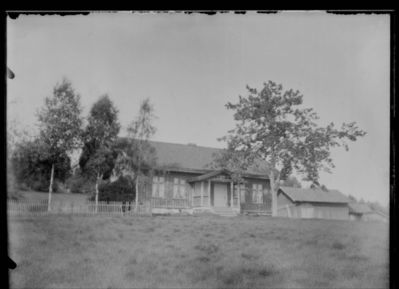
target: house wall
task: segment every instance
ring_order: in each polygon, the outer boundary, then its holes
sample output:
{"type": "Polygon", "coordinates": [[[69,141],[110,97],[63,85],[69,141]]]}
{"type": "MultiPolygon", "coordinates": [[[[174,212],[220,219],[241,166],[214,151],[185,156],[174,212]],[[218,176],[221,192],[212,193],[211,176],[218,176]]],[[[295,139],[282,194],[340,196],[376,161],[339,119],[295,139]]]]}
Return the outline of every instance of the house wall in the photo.
{"type": "Polygon", "coordinates": [[[316,203],[314,202],[310,203],[306,202],[300,203],[302,202],[293,203],[284,193],[278,193],[278,216],[284,217],[301,218],[328,219],[345,220],[349,220],[349,209],[346,204],[322,203],[316,203]],[[288,206],[288,208],[285,207],[288,206]]]}
{"type": "MultiPolygon", "coordinates": [[[[186,181],[185,189],[186,187],[185,193],[186,199],[189,200],[189,201],[191,205],[191,201],[194,191],[194,186],[190,185],[187,181],[187,179],[197,176],[198,174],[179,172],[164,172],[160,173],[157,173],[156,176],[163,176],[165,179],[165,193],[164,198],[167,199],[174,199],[173,194],[174,178],[178,178],[186,181]]],[[[151,183],[148,190],[149,190],[148,195],[152,197],[152,181],[151,179],[151,183]]]]}
{"type": "Polygon", "coordinates": [[[256,210],[267,211],[271,210],[271,199],[270,184],[269,180],[252,178],[244,178],[245,182],[245,199],[241,198],[241,211],[251,211],[256,210]],[[262,185],[263,199],[261,204],[253,202],[253,184],[258,184],[262,185]]]}
{"type": "Polygon", "coordinates": [[[347,220],[349,219],[349,209],[347,205],[345,204],[323,204],[313,203],[312,205],[314,209],[314,218],[325,219],[347,220]]]}

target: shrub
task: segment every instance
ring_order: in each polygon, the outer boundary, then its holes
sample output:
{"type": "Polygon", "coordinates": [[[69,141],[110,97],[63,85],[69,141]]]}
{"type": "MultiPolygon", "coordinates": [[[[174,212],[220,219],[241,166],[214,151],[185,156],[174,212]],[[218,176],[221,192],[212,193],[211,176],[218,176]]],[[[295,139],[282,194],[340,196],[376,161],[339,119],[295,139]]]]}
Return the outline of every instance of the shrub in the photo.
{"type": "MultiPolygon", "coordinates": [[[[135,192],[133,183],[129,177],[120,176],[116,181],[112,182],[108,182],[99,186],[99,201],[108,201],[129,202],[134,201],[135,197],[135,192]]],[[[94,196],[92,198],[94,201],[94,196]]]]}
{"type": "MultiPolygon", "coordinates": [[[[39,177],[30,179],[27,180],[27,184],[32,190],[36,191],[45,192],[49,190],[49,188],[50,180],[46,178],[42,177],[39,177]]],[[[56,192],[57,190],[57,186],[54,182],[53,188],[53,192],[56,192]]]]}
{"type": "Polygon", "coordinates": [[[55,180],[54,184],[57,188],[57,193],[69,193],[69,189],[67,188],[66,184],[65,184],[58,180],[55,180]]]}
{"type": "Polygon", "coordinates": [[[95,187],[95,183],[89,179],[83,176],[79,173],[77,173],[73,175],[66,181],[66,186],[70,191],[72,193],[89,194],[93,192],[95,187]]]}
{"type": "MultiPolygon", "coordinates": [[[[25,141],[18,144],[10,159],[9,169],[13,171],[16,179],[17,183],[24,183],[29,187],[38,191],[48,191],[50,179],[51,170],[53,162],[48,157],[46,154],[46,148],[38,139],[31,141],[25,141]]],[[[54,178],[63,181],[70,175],[70,159],[65,152],[57,158],[54,164],[55,168],[54,173],[54,178]]]]}

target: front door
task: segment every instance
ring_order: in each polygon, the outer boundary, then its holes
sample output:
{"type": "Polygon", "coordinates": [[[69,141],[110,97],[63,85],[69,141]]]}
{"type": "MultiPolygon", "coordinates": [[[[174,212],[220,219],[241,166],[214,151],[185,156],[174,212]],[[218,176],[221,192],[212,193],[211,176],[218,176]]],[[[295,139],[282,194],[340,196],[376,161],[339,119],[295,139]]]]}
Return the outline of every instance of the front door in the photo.
{"type": "Polygon", "coordinates": [[[227,194],[228,196],[227,184],[223,183],[215,183],[214,186],[214,206],[217,207],[226,207],[227,205],[227,194]]]}

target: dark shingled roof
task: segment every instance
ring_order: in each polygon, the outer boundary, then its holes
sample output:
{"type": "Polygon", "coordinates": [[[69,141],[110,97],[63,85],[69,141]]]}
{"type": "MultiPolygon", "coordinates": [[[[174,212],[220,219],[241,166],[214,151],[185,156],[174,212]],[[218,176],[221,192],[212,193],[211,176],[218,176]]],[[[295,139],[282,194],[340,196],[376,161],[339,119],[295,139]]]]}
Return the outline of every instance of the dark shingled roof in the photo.
{"type": "MultiPolygon", "coordinates": [[[[150,145],[155,148],[158,166],[160,167],[182,171],[191,171],[204,173],[208,171],[214,171],[215,169],[211,166],[215,156],[224,151],[221,149],[201,146],[190,144],[180,144],[154,141],[150,141],[150,145]]],[[[263,177],[267,177],[267,170],[264,168],[252,168],[247,171],[247,174],[263,177]]]]}
{"type": "Polygon", "coordinates": [[[372,211],[370,207],[368,205],[359,203],[349,203],[349,211],[350,213],[359,214],[371,213],[372,211]]]}
{"type": "Polygon", "coordinates": [[[293,202],[307,202],[330,203],[349,203],[350,200],[347,197],[337,190],[331,190],[325,191],[321,189],[317,188],[313,189],[312,188],[308,189],[288,187],[280,187],[280,190],[284,192],[293,202]]]}

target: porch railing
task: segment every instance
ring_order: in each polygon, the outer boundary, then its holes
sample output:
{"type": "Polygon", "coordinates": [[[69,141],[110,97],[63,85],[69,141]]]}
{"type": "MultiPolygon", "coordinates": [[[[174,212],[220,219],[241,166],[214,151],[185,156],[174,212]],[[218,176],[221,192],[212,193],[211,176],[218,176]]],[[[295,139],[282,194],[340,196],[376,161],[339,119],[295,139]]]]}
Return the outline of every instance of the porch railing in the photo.
{"type": "Polygon", "coordinates": [[[267,202],[269,203],[242,203],[241,206],[241,211],[249,213],[254,213],[271,214],[271,203],[267,202]]]}
{"type": "Polygon", "coordinates": [[[178,209],[187,208],[189,207],[189,203],[187,199],[178,199],[158,198],[152,198],[151,200],[151,204],[152,208],[163,208],[178,209]]]}

